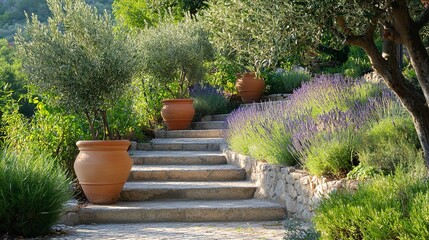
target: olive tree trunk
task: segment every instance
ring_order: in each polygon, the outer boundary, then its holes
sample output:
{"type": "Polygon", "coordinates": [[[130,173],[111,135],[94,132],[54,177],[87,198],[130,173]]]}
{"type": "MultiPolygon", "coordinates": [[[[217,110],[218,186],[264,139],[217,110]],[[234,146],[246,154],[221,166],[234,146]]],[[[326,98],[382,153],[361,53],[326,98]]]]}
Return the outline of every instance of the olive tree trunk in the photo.
{"type": "Polygon", "coordinates": [[[373,67],[383,78],[386,83],[396,94],[404,106],[409,112],[413,118],[414,123],[424,155],[426,166],[429,170],[429,109],[428,105],[429,101],[429,56],[425,48],[419,32],[429,19],[429,9],[425,10],[419,19],[415,21],[410,17],[408,8],[405,0],[398,0],[392,2],[392,20],[384,23],[380,30],[383,38],[383,50],[380,54],[374,42],[374,34],[378,27],[375,23],[370,23],[365,34],[357,36],[347,36],[347,43],[358,46],[364,49],[370,58],[373,67]],[[412,65],[416,73],[419,87],[417,87],[404,77],[397,56],[397,44],[402,44],[407,48],[412,65]]]}

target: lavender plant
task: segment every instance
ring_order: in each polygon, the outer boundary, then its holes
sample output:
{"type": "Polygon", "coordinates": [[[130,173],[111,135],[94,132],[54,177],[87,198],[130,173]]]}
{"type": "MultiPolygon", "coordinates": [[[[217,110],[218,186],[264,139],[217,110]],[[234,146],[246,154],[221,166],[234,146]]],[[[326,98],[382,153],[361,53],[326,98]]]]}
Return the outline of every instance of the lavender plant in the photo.
{"type": "Polygon", "coordinates": [[[193,97],[194,102],[194,106],[196,114],[194,115],[198,118],[207,115],[219,114],[223,114],[227,112],[228,101],[220,89],[209,85],[196,84],[190,87],[190,95],[192,99],[193,97]]]}
{"type": "Polygon", "coordinates": [[[310,82],[306,83],[291,96],[290,101],[278,103],[265,103],[261,105],[242,108],[231,114],[227,121],[229,129],[226,134],[226,139],[233,150],[273,163],[279,163],[289,165],[294,165],[298,159],[301,165],[315,175],[330,175],[334,177],[342,177],[357,164],[356,151],[360,141],[361,132],[369,118],[378,116],[377,112],[383,99],[381,86],[358,80],[349,79],[339,76],[317,76],[310,82]]]}
{"type": "Polygon", "coordinates": [[[423,156],[415,128],[414,128],[412,119],[394,95],[390,92],[386,92],[383,99],[379,103],[377,114],[368,119],[366,128],[363,134],[362,141],[358,149],[358,156],[362,170],[355,171],[351,177],[356,176],[362,178],[367,177],[360,172],[373,168],[383,173],[393,173],[398,166],[406,170],[415,166],[419,163],[423,163],[423,156]]]}
{"type": "Polygon", "coordinates": [[[301,83],[309,81],[311,77],[311,73],[305,69],[297,68],[290,71],[286,71],[282,69],[278,69],[268,75],[266,79],[266,83],[268,87],[268,94],[285,93],[292,93],[296,89],[298,89],[303,84],[301,83]]]}
{"type": "Polygon", "coordinates": [[[287,150],[290,144],[292,129],[294,125],[287,110],[287,104],[281,103],[266,103],[259,105],[253,105],[249,107],[242,107],[232,113],[227,120],[228,130],[226,133],[226,139],[231,148],[235,151],[252,156],[258,159],[265,160],[271,163],[278,164],[294,165],[296,161],[295,157],[287,150]]]}

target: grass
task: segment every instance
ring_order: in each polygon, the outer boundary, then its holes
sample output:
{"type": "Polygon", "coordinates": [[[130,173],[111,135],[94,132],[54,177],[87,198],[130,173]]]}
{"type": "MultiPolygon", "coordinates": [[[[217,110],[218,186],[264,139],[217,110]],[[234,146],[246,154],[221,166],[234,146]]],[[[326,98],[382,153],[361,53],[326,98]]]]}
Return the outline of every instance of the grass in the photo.
{"type": "Polygon", "coordinates": [[[8,234],[14,236],[34,237],[49,233],[51,226],[56,223],[61,215],[65,202],[71,198],[70,184],[70,180],[66,175],[65,171],[60,168],[58,163],[46,153],[26,152],[15,152],[12,150],[5,150],[1,153],[0,160],[0,194],[2,201],[0,201],[0,234],[8,234]]]}

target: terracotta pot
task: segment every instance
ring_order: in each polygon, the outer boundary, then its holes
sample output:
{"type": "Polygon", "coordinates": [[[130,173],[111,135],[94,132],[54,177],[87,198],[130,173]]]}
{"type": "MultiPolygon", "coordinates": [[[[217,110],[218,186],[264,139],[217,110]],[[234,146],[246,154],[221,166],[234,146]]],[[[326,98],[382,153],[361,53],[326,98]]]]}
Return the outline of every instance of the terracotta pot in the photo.
{"type": "Polygon", "coordinates": [[[189,128],[195,113],[195,109],[194,108],[192,99],[169,99],[162,101],[164,105],[161,111],[161,115],[165,124],[166,124],[169,130],[181,130],[189,128]]]}
{"type": "Polygon", "coordinates": [[[265,88],[265,83],[263,79],[257,78],[256,78],[254,73],[247,73],[243,75],[237,75],[236,87],[241,98],[244,103],[250,103],[259,101],[263,92],[265,88]]]}
{"type": "Polygon", "coordinates": [[[80,184],[86,196],[91,203],[98,204],[111,204],[117,202],[119,198],[124,184],[127,180],[132,166],[132,161],[127,151],[131,141],[125,140],[104,141],[93,140],[95,141],[79,141],[76,143],[79,148],[80,152],[76,159],[74,166],[75,171],[80,184]]]}

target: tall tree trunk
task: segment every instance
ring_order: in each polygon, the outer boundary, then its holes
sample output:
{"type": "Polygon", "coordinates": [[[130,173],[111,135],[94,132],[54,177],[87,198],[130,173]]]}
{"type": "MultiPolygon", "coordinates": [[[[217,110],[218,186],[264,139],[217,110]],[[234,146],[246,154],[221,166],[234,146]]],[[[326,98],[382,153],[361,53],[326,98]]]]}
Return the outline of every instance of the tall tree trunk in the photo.
{"type": "MultiPolygon", "coordinates": [[[[429,169],[429,108],[427,102],[428,102],[422,89],[427,85],[423,84],[420,84],[421,88],[417,88],[409,81],[405,78],[399,66],[397,55],[397,48],[395,42],[388,40],[384,40],[383,48],[383,52],[381,55],[375,46],[374,42],[358,42],[359,46],[363,48],[367,53],[371,61],[373,68],[382,76],[388,87],[392,89],[413,118],[415,128],[419,138],[424,155],[426,167],[429,169]]],[[[412,60],[418,63],[412,66],[415,68],[425,67],[420,65],[425,62],[425,54],[417,54],[419,57],[424,59],[412,60]]],[[[429,76],[425,74],[420,74],[419,78],[424,77],[428,78],[429,76]]],[[[416,72],[424,73],[426,72],[416,68],[416,72]]],[[[414,54],[410,54],[410,57],[413,58],[414,54]]],[[[418,82],[422,82],[420,78],[418,82]]]]}
{"type": "Polygon", "coordinates": [[[367,24],[366,29],[362,35],[354,35],[351,29],[347,27],[346,21],[343,16],[338,16],[335,20],[342,34],[346,39],[346,43],[360,47],[365,50],[369,57],[373,67],[383,78],[388,87],[394,91],[404,106],[409,112],[413,118],[415,128],[417,132],[424,154],[425,161],[427,169],[429,169],[429,55],[424,45],[419,32],[429,21],[429,9],[424,10],[419,19],[415,20],[410,16],[410,12],[408,8],[408,1],[404,0],[394,0],[389,3],[388,17],[384,18],[380,12],[367,24]],[[397,43],[405,45],[409,53],[411,62],[417,76],[420,87],[416,87],[408,80],[404,76],[399,66],[397,55],[397,43]],[[374,36],[378,25],[382,26],[381,31],[383,39],[383,53],[379,52],[374,42],[374,36]]]}
{"type": "Polygon", "coordinates": [[[413,115],[414,119],[414,124],[422,147],[423,153],[424,151],[425,161],[426,166],[429,170],[429,157],[428,159],[429,153],[429,109],[424,109],[426,110],[421,110],[418,115],[417,117],[413,115]]]}

